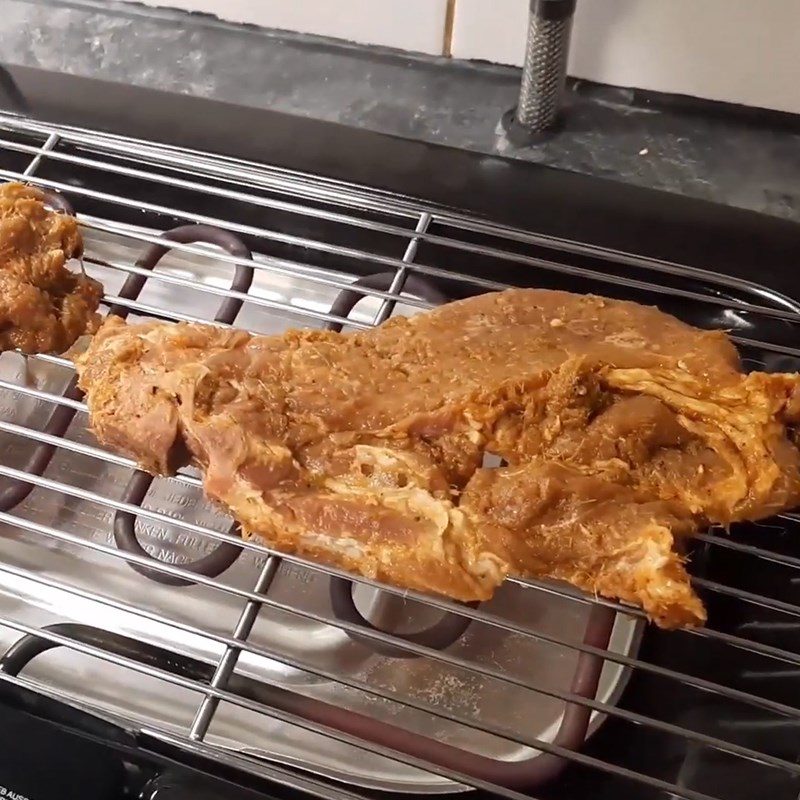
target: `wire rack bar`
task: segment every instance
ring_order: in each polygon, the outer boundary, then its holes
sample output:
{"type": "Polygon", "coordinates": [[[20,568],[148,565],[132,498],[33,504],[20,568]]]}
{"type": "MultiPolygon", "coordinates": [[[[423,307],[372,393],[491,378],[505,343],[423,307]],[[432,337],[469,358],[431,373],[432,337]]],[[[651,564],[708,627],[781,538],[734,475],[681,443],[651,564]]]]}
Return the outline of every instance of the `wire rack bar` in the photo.
{"type": "Polygon", "coordinates": [[[148,676],[196,693],[238,706],[328,737],[365,751],[476,788],[484,789],[513,800],[530,800],[529,796],[446,769],[382,746],[372,744],[357,737],[334,730],[229,692],[132,659],[76,640],[50,630],[36,628],[0,614],[0,625],[28,635],[32,635],[66,648],[148,676]]]}
{"type": "Polygon", "coordinates": [[[694,539],[714,546],[721,547],[751,556],[795,569],[800,569],[800,558],[774,552],[754,545],[744,544],[724,535],[706,534],[700,533],[692,535],[694,539]]]}
{"type": "MultiPolygon", "coordinates": [[[[13,423],[0,420],[0,430],[59,448],[95,458],[104,462],[135,469],[137,463],[129,458],[98,447],[77,442],[13,423]]],[[[692,538],[710,545],[732,550],[800,570],[800,558],[778,553],[765,548],[738,542],[726,535],[719,535],[712,533],[695,533],[692,538]]],[[[0,388],[17,391],[22,394],[58,405],[66,405],[82,413],[89,413],[85,403],[35,389],[14,384],[0,379],[0,388]]],[[[194,476],[179,470],[175,475],[162,479],[178,481],[196,487],[202,487],[202,481],[194,476]]],[[[72,362],[48,356],[46,360],[73,368],[72,362]]],[[[261,545],[253,545],[253,550],[261,550],[261,545]]],[[[215,533],[204,528],[204,533],[215,533]]],[[[41,355],[34,358],[46,358],[41,355]]],[[[791,517],[787,517],[793,521],[798,521],[791,517]]]]}
{"type": "MultiPolygon", "coordinates": [[[[411,231],[401,226],[382,223],[325,209],[253,194],[149,171],[76,155],[72,153],[50,152],[53,147],[29,145],[0,138],[0,148],[33,155],[36,159],[46,153],[54,160],[101,170],[128,177],[141,179],[163,185],[202,193],[228,200],[238,201],[257,206],[291,213],[301,216],[310,216],[331,222],[365,228],[394,235],[408,237],[412,235],[411,231]]],[[[184,174],[188,173],[185,167],[191,167],[193,163],[190,159],[171,157],[168,152],[159,152],[156,157],[160,165],[175,167],[184,174]]],[[[227,171],[219,171],[213,178],[235,184],[234,177],[227,171]]],[[[48,136],[56,136],[66,142],[81,143],[75,137],[54,132],[48,136]]],[[[96,146],[113,153],[115,149],[109,139],[96,146]]],[[[371,210],[387,212],[387,206],[375,203],[371,210]]],[[[335,201],[335,197],[330,192],[318,198],[328,201],[335,201]]],[[[209,172],[209,161],[200,165],[204,172],[209,172]]],[[[418,211],[406,211],[405,215],[418,216],[418,211]]],[[[128,157],[136,153],[129,150],[121,154],[128,157]]],[[[240,173],[241,177],[252,177],[252,173],[240,173]]],[[[390,209],[395,213],[403,214],[397,209],[390,209]]],[[[277,188],[273,184],[268,188],[277,188]]]]}
{"type": "Polygon", "coordinates": [[[743,293],[758,296],[767,302],[800,313],[800,303],[760,284],[743,279],[729,276],[707,269],[640,255],[611,248],[607,248],[573,240],[504,227],[485,220],[478,220],[460,215],[454,215],[442,212],[434,212],[434,220],[443,225],[456,229],[542,247],[569,254],[597,258],[611,263],[646,269],[666,275],[698,279],[726,290],[735,289],[743,293]]]}
{"type": "MultiPolygon", "coordinates": [[[[304,237],[297,236],[271,229],[260,228],[206,215],[186,211],[144,201],[98,191],[82,186],[76,186],[34,176],[28,182],[73,196],[81,196],[139,211],[146,211],[171,217],[178,217],[190,222],[218,227],[240,234],[266,239],[360,261],[394,268],[402,266],[402,259],[337,245],[333,245],[304,237]]],[[[0,176],[9,180],[22,180],[21,173],[0,169],[0,176]]],[[[120,223],[120,230],[124,229],[124,224],[120,223]]]]}
{"type": "MultiPolygon", "coordinates": [[[[333,273],[302,263],[272,256],[260,255],[258,260],[249,260],[200,245],[176,242],[170,248],[177,251],[236,266],[245,266],[262,272],[292,277],[302,276],[305,281],[343,290],[358,290],[360,294],[387,300],[397,299],[393,293],[367,287],[354,286],[352,281],[337,278],[333,273]]],[[[159,244],[163,241],[157,232],[138,226],[117,222],[110,222],[102,218],[87,214],[80,214],[79,221],[85,229],[98,231],[112,234],[144,243],[159,244]]],[[[410,296],[403,301],[408,305],[424,309],[431,308],[431,304],[423,300],[410,296]]],[[[101,265],[129,271],[130,265],[117,262],[96,261],[101,265]]],[[[208,285],[194,280],[194,284],[198,289],[208,285]]],[[[257,296],[248,298],[248,300],[259,300],[257,296]]],[[[289,309],[296,310],[294,306],[285,306],[289,309]]]]}
{"type": "MultiPolygon", "coordinates": [[[[436,717],[452,722],[456,722],[472,729],[500,736],[524,745],[531,743],[527,740],[517,734],[499,726],[479,726],[474,719],[461,715],[451,716],[410,698],[401,700],[361,682],[339,676],[334,677],[332,673],[311,667],[307,670],[321,676],[331,675],[333,679],[370,694],[404,704],[436,717]]],[[[215,635],[212,640],[225,644],[232,649],[242,649],[275,660],[275,655],[270,651],[251,646],[245,647],[241,641],[235,638],[215,635]]],[[[186,632],[203,635],[198,629],[184,623],[175,623],[151,612],[147,612],[148,619],[170,625],[186,632]]],[[[120,602],[93,593],[92,597],[105,605],[127,611],[137,609],[120,602]]],[[[55,586],[55,582],[32,575],[31,579],[43,586],[55,586]]],[[[26,570],[7,569],[3,567],[0,571],[24,577],[26,570]]],[[[300,664],[294,660],[281,656],[276,659],[290,665],[300,664]]],[[[74,588],[61,584],[66,592],[77,593],[74,588]]],[[[206,695],[203,700],[211,699],[218,703],[220,699],[206,695]]],[[[200,741],[202,737],[189,736],[191,740],[200,741]]],[[[300,669],[307,668],[301,664],[300,669]]]]}
{"type": "Polygon", "coordinates": [[[51,134],[54,139],[50,147],[46,143],[40,148],[0,138],[0,148],[34,155],[37,165],[44,156],[52,160],[101,170],[113,174],[140,179],[160,185],[201,193],[229,201],[241,202],[258,207],[287,212],[301,216],[309,216],[327,221],[371,230],[407,238],[413,236],[413,232],[403,227],[375,221],[322,208],[305,206],[301,204],[225,188],[211,184],[188,180],[172,176],[62,152],[53,152],[53,147],[60,137],[56,134],[51,134]]]}
{"type": "MultiPolygon", "coordinates": [[[[223,532],[154,510],[112,498],[49,478],[35,475],[0,464],[0,474],[24,482],[62,494],[124,512],[140,516],[163,525],[172,525],[202,536],[235,544],[239,547],[266,555],[282,557],[323,572],[347,578],[350,574],[325,565],[313,563],[289,554],[283,554],[250,540],[242,540],[223,532]]],[[[601,598],[590,598],[579,592],[550,583],[531,578],[521,579],[511,577],[509,581],[559,595],[579,599],[585,602],[600,603],[620,612],[643,616],[641,609],[601,598]]],[[[385,591],[395,591],[407,597],[435,606],[439,601],[426,595],[408,590],[401,590],[358,576],[351,576],[355,580],[385,591]]],[[[469,609],[454,605],[454,612],[464,615],[471,615],[469,609]]],[[[769,598],[761,598],[765,603],[769,598]]]]}
{"type": "Polygon", "coordinates": [[[137,556],[94,542],[89,542],[64,532],[2,512],[0,519],[21,528],[75,544],[84,544],[92,549],[135,563],[142,563],[152,569],[192,580],[276,609],[320,623],[351,631],[367,638],[401,646],[406,650],[443,663],[572,704],[578,705],[637,724],[643,725],[743,757],[775,766],[800,774],[800,765],[694,731],[621,708],[605,702],[589,699],[575,693],[533,685],[495,668],[476,664],[460,657],[394,637],[381,631],[369,629],[340,620],[334,620],[312,612],[294,607],[257,593],[225,585],[203,576],[195,575],[177,567],[137,556]]]}
{"type": "Polygon", "coordinates": [[[231,325],[221,322],[209,322],[207,318],[173,310],[166,310],[158,306],[128,299],[117,295],[105,294],[101,302],[108,308],[120,308],[162,321],[183,322],[208,325],[209,324],[224,328],[230,328],[231,325]]]}
{"type": "MultiPolygon", "coordinates": [[[[28,177],[33,175],[36,171],[42,159],[46,153],[50,153],[59,141],[61,136],[54,132],[49,134],[48,138],[41,148],[37,148],[37,153],[22,173],[22,175],[28,177]]],[[[0,140],[0,148],[4,144],[3,140],[0,140]]]]}
{"type": "MultiPolygon", "coordinates": [[[[731,299],[721,298],[675,287],[667,287],[649,282],[617,275],[611,275],[601,271],[567,264],[543,258],[508,252],[498,248],[453,240],[448,238],[428,235],[426,239],[429,243],[438,244],[462,251],[535,267],[560,273],[564,275],[597,281],[608,285],[639,289],[650,293],[697,301],[727,309],[760,314],[764,316],[795,323],[800,322],[800,317],[796,311],[773,308],[731,299]]],[[[416,269],[427,274],[428,265],[418,265],[416,269]]]]}
{"type": "MultiPolygon", "coordinates": [[[[147,202],[96,191],[85,187],[77,187],[55,181],[32,176],[30,182],[61,192],[85,196],[126,207],[185,219],[197,223],[221,227],[238,233],[282,242],[360,261],[366,261],[396,269],[411,268],[401,259],[347,247],[334,245],[269,229],[265,229],[147,202]]],[[[575,277],[590,278],[610,285],[641,289],[651,293],[693,300],[727,309],[760,314],[795,323],[800,321],[798,313],[721,298],[603,273],[535,257],[512,253],[494,248],[447,239],[445,243],[450,247],[512,262],[551,270],[575,277]]],[[[415,262],[413,269],[421,274],[469,283],[477,287],[494,289],[509,288],[508,284],[483,280],[415,262]]],[[[800,356],[800,349],[782,347],[771,343],[752,340],[752,344],[766,350],[800,356]]],[[[22,174],[0,169],[0,176],[13,180],[23,179],[22,174]]],[[[136,238],[140,235],[132,231],[124,224],[115,231],[136,238]]]]}
{"type": "MultiPolygon", "coordinates": [[[[474,730],[492,734],[525,745],[531,744],[528,740],[521,738],[519,734],[498,726],[482,726],[477,724],[474,718],[463,715],[450,715],[410,698],[397,698],[359,681],[311,666],[306,665],[282,655],[276,655],[272,651],[250,645],[236,638],[214,635],[209,638],[232,649],[238,649],[275,660],[322,677],[326,677],[371,695],[394,701],[421,711],[429,715],[451,722],[455,722],[474,730]]],[[[202,631],[185,623],[169,620],[151,612],[146,612],[147,618],[158,623],[169,625],[185,632],[200,635],[205,635],[202,631]]],[[[122,602],[91,593],[91,597],[98,602],[120,610],[138,613],[138,609],[122,602]]],[[[30,574],[30,579],[41,585],[56,588],[75,594],[83,594],[71,587],[30,574]]],[[[0,571],[22,577],[28,577],[27,571],[0,567],[0,571]]],[[[218,704],[219,698],[205,696],[204,700],[212,700],[218,704]]],[[[190,741],[202,741],[201,737],[189,736],[190,741]]]]}
{"type": "MultiPolygon", "coordinates": [[[[69,585],[22,568],[0,565],[0,572],[103,605],[225,646],[226,651],[241,651],[273,660],[298,670],[304,671],[378,697],[395,701],[444,719],[454,721],[476,730],[488,732],[472,719],[439,711],[411,698],[398,698],[390,693],[378,690],[368,684],[253,644],[243,635],[246,628],[241,619],[233,636],[224,636],[110,597],[69,585]]],[[[539,633],[480,611],[474,618],[480,622],[557,646],[589,654],[626,667],[641,669],[773,713],[800,719],[800,708],[791,706],[717,684],[608,650],[539,633]]],[[[270,559],[265,566],[253,592],[260,594],[266,592],[274,576],[277,559],[270,559]]],[[[246,607],[257,609],[260,605],[249,599],[246,607]]]]}
{"type": "MultiPolygon", "coordinates": [[[[162,515],[167,518],[153,517],[164,524],[175,524],[212,539],[229,542],[266,556],[274,555],[308,569],[337,577],[341,577],[394,594],[416,600],[448,612],[486,622],[483,612],[473,611],[463,606],[434,598],[409,590],[402,590],[321,564],[311,562],[294,555],[283,554],[250,540],[242,541],[226,533],[201,526],[193,526],[169,515],[162,515]]],[[[645,615],[640,609],[620,602],[597,597],[591,598],[565,585],[549,583],[530,578],[524,579],[509,577],[508,581],[583,604],[601,604],[619,613],[644,619],[645,615]]],[[[717,641],[770,658],[800,665],[800,654],[706,627],[706,628],[684,630],[684,634],[717,641]]],[[[111,454],[106,451],[66,440],[55,441],[45,433],[23,431],[12,423],[0,422],[0,429],[31,436],[63,448],[104,459],[121,466],[136,467],[132,460],[111,454]]],[[[173,479],[182,481],[194,486],[202,486],[201,482],[192,476],[178,473],[173,479]]],[[[36,482],[28,474],[17,471],[13,473],[28,482],[36,482]]],[[[36,397],[46,394],[26,388],[24,393],[36,397]]],[[[137,514],[144,516],[158,513],[138,508],[137,514]]],[[[107,499],[97,495],[97,502],[108,505],[107,499]]],[[[770,558],[772,554],[764,550],[764,558],[770,558]]],[[[64,399],[52,395],[56,401],[64,399]]],[[[129,506],[119,510],[130,510],[129,506]]]]}
{"type": "MultiPolygon", "coordinates": [[[[575,255],[588,256],[626,265],[646,268],[668,275],[698,278],[729,290],[733,288],[796,311],[800,311],[800,305],[795,301],[756,283],[719,274],[711,270],[679,264],[567,239],[499,226],[488,221],[478,220],[454,213],[443,213],[416,200],[403,202],[395,196],[385,194],[378,203],[374,198],[380,191],[371,189],[367,192],[357,186],[256,163],[216,156],[212,159],[199,152],[189,152],[163,145],[154,146],[150,143],[70,128],[56,128],[0,115],[2,123],[14,129],[57,135],[66,142],[89,145],[126,156],[139,155],[184,172],[190,167],[235,184],[238,179],[257,179],[273,190],[289,194],[305,194],[334,203],[415,217],[421,212],[431,214],[434,221],[452,228],[545,247],[575,255]],[[320,185],[328,186],[320,192],[320,185]]],[[[307,213],[324,218],[317,210],[295,204],[285,204],[282,208],[303,214],[307,213]]],[[[439,244],[451,244],[450,238],[428,234],[420,238],[439,244]]],[[[408,230],[395,226],[382,226],[385,232],[408,236],[408,230]]],[[[336,220],[349,224],[361,225],[363,221],[352,216],[336,220]]],[[[144,173],[153,181],[162,178],[158,173],[144,173]]],[[[39,148],[21,145],[29,152],[41,153],[39,148]]],[[[109,165],[89,159],[91,163],[101,169],[109,165]]],[[[69,159],[79,157],[58,153],[55,157],[69,159]]],[[[200,190],[214,188],[199,183],[200,190]]],[[[268,202],[257,195],[254,202],[268,202]]],[[[243,200],[252,197],[241,193],[243,200]]]]}
{"type": "MultiPolygon", "coordinates": [[[[392,280],[389,291],[390,298],[384,299],[375,315],[373,321],[374,326],[380,325],[389,318],[395,307],[397,297],[403,292],[408,273],[407,265],[414,261],[417,253],[420,236],[416,236],[409,241],[402,259],[404,266],[398,268],[392,280]]],[[[431,215],[424,211],[420,216],[415,229],[416,234],[422,235],[427,231],[431,221],[431,215]]]]}
{"type": "MultiPolygon", "coordinates": [[[[170,242],[170,248],[191,256],[375,298],[381,303],[370,325],[340,315],[225,288],[167,271],[149,271],[122,261],[87,255],[86,263],[120,273],[217,296],[328,325],[367,329],[388,319],[398,301],[421,310],[432,303],[402,293],[412,274],[459,282],[477,290],[509,288],[488,278],[464,276],[416,260],[422,244],[601,283],[793,324],[800,322],[800,303],[761,286],[699,269],[513,229],[373,190],[262,165],[74,129],[61,129],[0,114],[0,127],[43,137],[41,144],[29,145],[0,137],[0,149],[32,156],[23,172],[0,169],[0,174],[122,209],[190,221],[374,267],[392,268],[391,282],[377,289],[352,285],[350,276],[297,260],[259,254],[255,262],[197,245],[170,242]],[[91,188],[91,181],[73,185],[35,174],[46,164],[99,171],[158,188],[197,193],[221,203],[228,202],[323,222],[396,238],[405,248],[402,258],[132,198],[91,188]],[[539,255],[512,252],[494,244],[503,240],[649,271],[653,274],[689,278],[742,293],[757,303],[646,281],[632,273],[617,275],[539,255]],[[462,231],[482,235],[488,244],[459,239],[462,231]],[[62,149],[71,143],[89,149],[91,157],[62,149]]],[[[458,714],[439,710],[253,644],[247,639],[262,607],[335,628],[459,669],[744,759],[800,776],[800,766],[794,761],[573,692],[538,686],[503,671],[384,632],[296,607],[269,597],[268,591],[281,559],[321,574],[345,578],[501,630],[658,676],[781,717],[769,723],[800,723],[800,708],[628,655],[533,630],[492,613],[392,587],[273,550],[261,544],[98,493],[0,464],[0,474],[38,489],[183,530],[263,556],[267,559],[252,590],[242,589],[167,563],[131,553],[3,511],[0,522],[62,543],[191,582],[241,600],[244,608],[230,635],[217,633],[19,568],[0,565],[0,572],[198,636],[222,649],[207,683],[153,668],[77,640],[0,617],[1,624],[200,693],[200,701],[186,737],[153,730],[151,736],[224,761],[225,751],[204,741],[220,703],[231,703],[444,778],[517,800],[530,796],[444,768],[412,753],[325,724],[282,707],[257,702],[230,690],[240,653],[251,653],[436,716],[686,800],[713,800],[710,796],[626,767],[458,714]]],[[[135,468],[133,461],[87,444],[0,420],[1,432],[126,468],[135,468]]],[[[798,653],[709,627],[677,634],[720,643],[792,665],[800,665],[798,653]]],[[[78,215],[84,229],[123,238],[127,244],[163,244],[159,231],[104,217],[78,215]]],[[[695,578],[695,586],[773,612],[800,618],[800,606],[704,578],[695,578]]],[[[583,604],[596,604],[642,620],[643,611],[620,602],[589,597],[572,588],[533,579],[509,579],[515,583],[583,604]]],[[[164,320],[208,323],[204,317],[113,295],[103,298],[106,305],[164,320]]],[[[708,533],[696,537],[702,542],[797,569],[800,559],[708,533]]],[[[0,389],[80,412],[87,411],[79,396],[65,397],[0,379],[0,389]]],[[[732,337],[738,345],[800,358],[800,348],[740,336],[732,337]]],[[[303,775],[302,780],[314,795],[351,800],[359,794],[303,775]]],[[[193,474],[180,473],[171,480],[197,488],[203,485],[193,474]]],[[[67,358],[44,355],[30,358],[70,369],[67,358]]],[[[264,765],[274,775],[287,771],[264,765]]]]}
{"type": "MultiPolygon", "coordinates": [[[[216,666],[209,686],[217,689],[225,689],[233,673],[244,643],[251,632],[262,604],[248,599],[234,629],[232,640],[228,643],[216,666]]],[[[190,727],[189,738],[199,742],[205,737],[219,704],[219,699],[206,695],[202,700],[190,727]]],[[[271,556],[267,560],[254,586],[253,592],[260,595],[267,592],[275,577],[280,563],[279,559],[271,556]]]]}
{"type": "MultiPolygon", "coordinates": [[[[319,677],[325,678],[373,696],[405,705],[446,721],[458,723],[468,728],[485,733],[495,733],[502,738],[509,738],[497,732],[499,728],[492,729],[480,726],[473,717],[443,712],[413,698],[401,698],[388,692],[377,689],[362,681],[347,677],[274,651],[250,643],[244,638],[223,635],[204,630],[181,621],[172,619],[97,593],[80,590],[67,584],[53,580],[23,569],[1,566],[0,572],[34,582],[38,585],[75,595],[123,612],[131,613],[161,625],[203,638],[209,641],[225,646],[226,650],[237,650],[272,660],[319,677]]],[[[527,740],[519,739],[519,734],[514,734],[519,744],[528,744],[527,740]]],[[[189,736],[199,742],[203,737],[189,736]]],[[[215,688],[227,688],[222,685],[215,688]]]]}
{"type": "MultiPolygon", "coordinates": [[[[237,706],[336,740],[365,751],[477,789],[482,789],[513,800],[531,800],[530,796],[426,761],[389,747],[372,743],[358,737],[238,695],[127,657],[112,653],[102,648],[86,644],[48,629],[39,629],[0,614],[0,625],[50,642],[171,684],[237,706]]],[[[710,796],[606,761],[541,740],[533,738],[521,743],[585,766],[614,774],[672,794],[684,800],[717,800],[710,796]]],[[[800,773],[800,765],[774,758],[783,768],[800,773]]],[[[755,752],[755,760],[769,764],[774,759],[755,752]]]]}
{"type": "Polygon", "coordinates": [[[800,607],[794,604],[767,597],[714,581],[701,578],[694,578],[692,583],[707,590],[726,595],[748,603],[754,604],[767,609],[800,618],[800,607]]]}
{"type": "MultiPolygon", "coordinates": [[[[681,630],[681,634],[720,642],[740,650],[764,656],[788,663],[800,665],[800,654],[706,626],[701,628],[688,628],[681,630]]],[[[567,585],[553,584],[531,578],[520,579],[512,576],[505,579],[509,582],[532,588],[545,593],[564,598],[586,605],[600,605],[631,616],[646,620],[646,615],[642,609],[619,602],[600,597],[589,597],[567,585]]]]}
{"type": "MultiPolygon", "coordinates": [[[[777,713],[791,714],[798,713],[797,709],[694,676],[611,651],[576,642],[566,640],[530,629],[479,609],[473,609],[433,597],[419,596],[419,600],[446,613],[454,613],[477,622],[497,627],[508,632],[528,636],[542,642],[597,656],[622,666],[641,669],[666,678],[676,680],[688,685],[777,713]]],[[[135,462],[92,446],[61,439],[0,421],[0,430],[15,434],[32,435],[31,438],[84,455],[98,457],[117,466],[135,468],[135,462]]],[[[228,534],[219,532],[222,539],[240,544],[247,549],[270,557],[273,553],[256,542],[240,542],[228,534]]],[[[404,590],[394,589],[353,575],[352,580],[404,596],[409,596],[404,590]]],[[[202,486],[201,481],[193,476],[179,474],[175,479],[198,488],[202,486]]],[[[319,569],[316,565],[286,555],[287,560],[297,560],[299,564],[312,569],[319,569]]],[[[331,569],[331,573],[339,577],[349,576],[349,574],[331,569]]],[[[213,530],[203,527],[202,535],[217,534],[213,530]]]]}
{"type": "MultiPolygon", "coordinates": [[[[443,611],[468,617],[476,621],[499,625],[510,631],[535,635],[532,631],[492,617],[485,612],[408,590],[402,590],[293,555],[280,553],[252,540],[241,540],[227,533],[184,521],[179,518],[118,501],[84,490],[75,496],[122,511],[133,513],[163,524],[175,525],[205,537],[234,544],[244,549],[266,556],[277,556],[308,569],[337,577],[341,577],[391,593],[421,602],[443,611]]],[[[0,421],[0,430],[23,435],[58,447],[101,459],[120,466],[135,468],[135,461],[92,446],[54,437],[13,424],[0,421]]],[[[511,577],[506,580],[553,595],[586,604],[600,604],[621,613],[642,618],[646,615],[640,609],[617,601],[589,597],[565,585],[549,583],[530,578],[524,579],[511,577]]],[[[800,664],[800,655],[709,628],[684,630],[685,634],[716,640],[769,657],[800,664]]],[[[0,465],[0,473],[58,492],[71,494],[73,487],[47,478],[31,476],[24,472],[0,465]]],[[[179,473],[169,480],[178,480],[195,487],[202,487],[202,482],[193,476],[179,473]]],[[[581,650],[583,645],[563,644],[581,650]]],[[[765,558],[773,556],[769,551],[762,551],[765,558]]],[[[622,657],[616,656],[605,656],[612,661],[622,657]]],[[[28,390],[34,397],[39,390],[28,390]]],[[[619,663],[635,666],[620,659],[619,663]]]]}
{"type": "Polygon", "coordinates": [[[48,402],[56,405],[67,406],[77,411],[83,412],[87,412],[87,407],[83,402],[59,395],[55,395],[46,391],[0,379],[0,389],[5,389],[21,395],[48,402]]]}
{"type": "MultiPolygon", "coordinates": [[[[246,293],[202,283],[162,271],[152,271],[131,265],[125,265],[91,257],[84,257],[84,263],[113,268],[127,274],[142,275],[155,282],[186,287],[216,296],[239,299],[256,306],[279,311],[290,315],[306,317],[321,321],[342,324],[361,329],[369,329],[370,325],[323,312],[307,309],[246,293]]],[[[103,302],[109,305],[120,302],[120,298],[106,295],[103,302]]],[[[223,323],[211,322],[202,318],[196,318],[208,324],[223,325],[223,323]]],[[[163,309],[157,309],[159,315],[164,315],[163,309]]],[[[356,286],[353,291],[359,291],[356,286]]],[[[414,301],[411,305],[418,305],[414,301]]]]}

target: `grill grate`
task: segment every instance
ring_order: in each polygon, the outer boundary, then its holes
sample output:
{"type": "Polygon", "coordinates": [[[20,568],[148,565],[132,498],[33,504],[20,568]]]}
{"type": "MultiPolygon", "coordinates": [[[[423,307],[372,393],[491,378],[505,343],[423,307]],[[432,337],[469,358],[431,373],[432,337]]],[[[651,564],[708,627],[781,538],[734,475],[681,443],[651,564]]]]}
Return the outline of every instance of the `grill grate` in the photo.
{"type": "MultiPolygon", "coordinates": [[[[523,593],[591,609],[586,637],[574,640],[487,605],[476,608],[388,587],[244,541],[219,518],[175,508],[175,491],[198,492],[199,480],[192,470],[155,482],[125,458],[105,451],[85,435],[86,410],[64,357],[32,356],[0,389],[15,404],[31,404],[30,420],[0,413],[1,447],[29,454],[24,465],[4,457],[1,464],[0,519],[11,541],[0,564],[0,591],[12,595],[23,584],[124,615],[206,643],[206,658],[186,658],[102,624],[33,623],[24,614],[0,613],[0,625],[20,639],[1,661],[2,679],[58,695],[59,686],[28,676],[27,664],[49,648],[67,649],[192,693],[198,700],[182,725],[143,726],[147,736],[325,797],[361,798],[361,789],[326,781],[222,746],[208,735],[222,709],[231,706],[317,734],[456,783],[511,798],[552,795],[553,788],[538,785],[566,767],[559,786],[577,796],[666,796],[698,800],[749,796],[714,779],[720,771],[745,770],[747,778],[775,785],[774,797],[795,797],[800,783],[799,752],[781,731],[800,722],[795,681],[800,675],[799,517],[788,513],[765,525],[741,525],[729,535],[714,531],[698,536],[693,580],[710,608],[708,628],[669,634],[648,630],[640,651],[611,648],[610,630],[621,619],[642,620],[640,610],[543,581],[510,579],[523,593]],[[580,741],[545,740],[505,724],[387,690],[360,675],[274,649],[254,635],[263,609],[336,632],[391,659],[402,655],[556,701],[585,719],[580,741]],[[546,754],[533,774],[522,760],[502,765],[395,725],[332,705],[302,686],[298,691],[244,674],[240,663],[247,655],[546,754]],[[57,548],[129,565],[139,590],[149,577],[170,593],[204,591],[225,595],[228,613],[213,623],[116,597],[91,576],[79,581],[10,557],[18,534],[42,549],[57,548]],[[475,627],[573,652],[582,664],[571,689],[531,683],[526,674],[465,656],[450,644],[475,627]],[[371,623],[349,598],[364,587],[439,612],[445,638],[395,632],[371,623]],[[348,612],[321,613],[272,592],[280,569],[288,566],[303,575],[328,577],[348,612]],[[158,526],[204,543],[207,554],[199,560],[165,561],[138,542],[137,529],[158,526]],[[118,472],[119,482],[100,491],[69,479],[69,459],[81,459],[118,472]],[[600,664],[623,668],[632,680],[621,701],[596,696],[600,664]],[[73,526],[77,503],[99,510],[96,524],[115,539],[88,537],[73,526]],[[30,508],[44,496],[56,498],[60,513],[44,522],[30,508]],[[602,728],[581,747],[591,712],[606,720],[602,728]],[[256,572],[232,567],[242,553],[254,559],[256,572]],[[42,378],[45,369],[62,376],[60,389],[42,378]]],[[[338,329],[369,328],[393,315],[427,309],[444,300],[513,285],[533,285],[599,292],[658,305],[694,324],[731,329],[747,363],[769,369],[798,369],[800,349],[794,347],[800,304],[765,287],[702,270],[514,230],[385,193],[270,167],[75,129],[55,127],[8,115],[0,117],[0,178],[25,179],[71,200],[86,234],[85,265],[106,282],[106,307],[123,316],[236,324],[264,333],[299,324],[338,329]],[[177,308],[164,300],[170,288],[192,298],[177,308]],[[183,258],[207,265],[202,279],[181,266],[183,258]],[[287,282],[300,280],[308,292],[292,298],[287,282]]]]}

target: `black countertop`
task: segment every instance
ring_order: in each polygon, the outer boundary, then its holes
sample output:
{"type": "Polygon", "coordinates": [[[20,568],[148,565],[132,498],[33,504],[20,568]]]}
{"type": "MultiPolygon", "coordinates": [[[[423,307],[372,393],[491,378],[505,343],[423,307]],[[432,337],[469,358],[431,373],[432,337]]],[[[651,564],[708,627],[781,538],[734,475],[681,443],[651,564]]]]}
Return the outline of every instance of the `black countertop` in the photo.
{"type": "Polygon", "coordinates": [[[498,129],[498,119],[514,102],[520,77],[517,69],[448,60],[340,44],[316,38],[225,24],[203,16],[93,0],[5,0],[0,18],[0,61],[244,104],[459,148],[549,165],[557,168],[704,199],[800,221],[800,126],[776,124],[774,117],[757,119],[641,103],[632,91],[571,84],[566,129],[548,142],[524,149],[513,148],[498,129]]]}

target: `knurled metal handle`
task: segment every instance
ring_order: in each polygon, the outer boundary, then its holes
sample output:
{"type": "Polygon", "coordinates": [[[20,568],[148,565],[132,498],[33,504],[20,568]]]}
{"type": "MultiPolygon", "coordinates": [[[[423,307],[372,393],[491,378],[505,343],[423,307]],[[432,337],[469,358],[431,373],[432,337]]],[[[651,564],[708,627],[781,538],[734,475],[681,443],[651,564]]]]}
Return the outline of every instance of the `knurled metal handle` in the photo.
{"type": "Polygon", "coordinates": [[[531,0],[524,65],[517,107],[505,122],[510,138],[517,144],[529,143],[535,137],[552,129],[557,120],[561,107],[566,78],[572,23],[577,0],[531,0]]]}

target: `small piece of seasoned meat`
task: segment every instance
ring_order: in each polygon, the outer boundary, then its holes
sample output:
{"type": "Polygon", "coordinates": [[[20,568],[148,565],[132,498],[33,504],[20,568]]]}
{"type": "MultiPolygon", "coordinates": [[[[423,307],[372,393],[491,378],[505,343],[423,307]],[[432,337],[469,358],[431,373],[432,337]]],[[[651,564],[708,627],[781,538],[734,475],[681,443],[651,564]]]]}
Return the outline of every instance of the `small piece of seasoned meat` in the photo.
{"type": "Polygon", "coordinates": [[[68,215],[50,211],[45,207],[42,193],[35,188],[18,183],[6,183],[0,187],[0,351],[18,349],[25,353],[59,353],[67,350],[82,334],[94,332],[99,324],[97,310],[102,293],[102,285],[80,272],[72,272],[65,266],[68,260],[81,255],[82,241],[76,220],[68,215]]]}
{"type": "Polygon", "coordinates": [[[318,331],[290,331],[281,336],[257,336],[207,325],[153,323],[129,326],[114,317],[106,321],[77,366],[90,409],[92,429],[102,443],[131,456],[152,473],[169,473],[188,459],[203,468],[206,494],[230,510],[247,534],[261,537],[274,548],[324,561],[393,584],[467,601],[487,599],[508,574],[562,579],[590,592],[639,604],[664,627],[702,624],[706,614],[685,570],[680,539],[709,524],[766,517],[800,502],[800,454],[786,432],[797,420],[799,375],[742,373],[735,348],[723,333],[697,330],[655,309],[627,302],[541,290],[511,290],[461,301],[409,319],[395,318],[374,330],[345,335],[318,331]],[[492,470],[481,467],[486,452],[502,457],[505,465],[492,470]]]}

